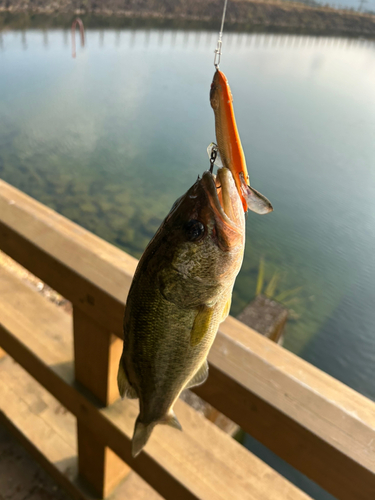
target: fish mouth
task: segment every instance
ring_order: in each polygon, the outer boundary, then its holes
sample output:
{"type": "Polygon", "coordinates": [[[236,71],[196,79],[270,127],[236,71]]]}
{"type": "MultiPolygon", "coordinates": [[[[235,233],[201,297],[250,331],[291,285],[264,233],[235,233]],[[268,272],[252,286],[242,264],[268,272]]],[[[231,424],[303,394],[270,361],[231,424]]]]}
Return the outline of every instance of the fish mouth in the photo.
{"type": "Polygon", "coordinates": [[[232,175],[229,169],[223,167],[218,169],[216,177],[208,171],[204,172],[202,179],[202,185],[207,195],[216,220],[229,230],[238,234],[242,234],[244,222],[244,214],[241,200],[232,175]]]}

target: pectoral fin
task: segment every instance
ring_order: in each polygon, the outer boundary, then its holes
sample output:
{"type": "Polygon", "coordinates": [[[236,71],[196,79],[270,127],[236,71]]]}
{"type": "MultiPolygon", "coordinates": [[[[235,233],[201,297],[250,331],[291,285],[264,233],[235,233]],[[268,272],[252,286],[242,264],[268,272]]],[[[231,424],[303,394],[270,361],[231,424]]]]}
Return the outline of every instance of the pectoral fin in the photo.
{"type": "Polygon", "coordinates": [[[190,341],[190,345],[193,347],[197,346],[202,340],[207,332],[214,312],[214,309],[204,305],[199,307],[197,315],[194,321],[193,327],[191,333],[190,341]]]}
{"type": "Polygon", "coordinates": [[[207,380],[209,371],[208,364],[207,360],[206,359],[200,368],[192,378],[186,385],[183,389],[188,389],[202,384],[207,380]]]}
{"type": "Polygon", "coordinates": [[[226,303],[223,311],[221,321],[224,321],[227,317],[228,316],[230,311],[232,298],[232,294],[230,294],[229,298],[226,303]]]}
{"type": "Polygon", "coordinates": [[[240,175],[241,185],[241,190],[242,194],[246,201],[248,208],[256,213],[261,214],[265,214],[273,211],[273,207],[269,200],[259,192],[253,188],[247,185],[241,171],[240,175]]]}
{"type": "Polygon", "coordinates": [[[117,379],[119,392],[122,398],[124,399],[125,397],[129,399],[136,399],[139,397],[138,396],[136,392],[132,387],[128,381],[125,371],[123,367],[122,360],[120,360],[120,362],[117,379]]]}

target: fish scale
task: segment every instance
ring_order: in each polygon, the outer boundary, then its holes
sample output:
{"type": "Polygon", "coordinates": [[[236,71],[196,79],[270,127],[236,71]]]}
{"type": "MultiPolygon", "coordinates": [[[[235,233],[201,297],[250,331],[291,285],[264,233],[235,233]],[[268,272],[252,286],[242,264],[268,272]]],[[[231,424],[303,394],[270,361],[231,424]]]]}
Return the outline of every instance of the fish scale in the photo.
{"type": "Polygon", "coordinates": [[[245,240],[245,220],[241,200],[229,169],[222,168],[217,173],[227,210],[221,206],[217,192],[215,176],[206,171],[176,203],[147,247],[139,263],[128,295],[124,321],[124,346],[118,374],[119,389],[122,396],[139,398],[140,410],[135,426],[132,448],[133,456],[137,455],[146,444],[156,424],[165,424],[182,429],[173,411],[173,406],[183,389],[204,383],[208,375],[207,356],[220,324],[228,314],[234,282],[242,263],[245,240]]]}

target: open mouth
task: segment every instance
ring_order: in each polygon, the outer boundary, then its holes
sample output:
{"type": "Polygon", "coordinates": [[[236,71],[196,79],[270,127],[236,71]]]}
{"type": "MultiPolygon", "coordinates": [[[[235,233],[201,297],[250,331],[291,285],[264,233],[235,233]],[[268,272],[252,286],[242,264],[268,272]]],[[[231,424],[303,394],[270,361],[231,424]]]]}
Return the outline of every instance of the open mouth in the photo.
{"type": "Polygon", "coordinates": [[[212,207],[217,217],[225,224],[229,226],[237,232],[241,232],[241,220],[244,216],[241,201],[232,175],[228,168],[223,167],[223,168],[218,169],[216,177],[209,172],[204,172],[202,179],[204,188],[209,198],[212,207]]]}

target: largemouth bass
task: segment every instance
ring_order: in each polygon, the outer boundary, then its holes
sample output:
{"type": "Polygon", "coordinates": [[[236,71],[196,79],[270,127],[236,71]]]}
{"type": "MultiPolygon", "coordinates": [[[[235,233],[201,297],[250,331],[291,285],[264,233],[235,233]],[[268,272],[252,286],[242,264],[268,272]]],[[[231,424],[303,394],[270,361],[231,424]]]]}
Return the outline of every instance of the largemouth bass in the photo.
{"type": "Polygon", "coordinates": [[[210,102],[214,111],[215,119],[215,126],[217,145],[223,166],[231,170],[234,179],[243,204],[243,208],[245,212],[249,209],[257,213],[262,214],[271,212],[274,209],[268,199],[256,190],[250,186],[250,182],[243,150],[235,119],[232,94],[226,76],[221,71],[216,70],[211,86],[210,95],[210,102]]]}
{"type": "Polygon", "coordinates": [[[132,443],[132,453],[135,457],[146,444],[156,424],[165,424],[182,429],[173,411],[173,406],[183,389],[202,384],[208,377],[207,356],[220,324],[229,313],[234,282],[242,264],[245,240],[245,220],[241,199],[230,171],[226,168],[220,168],[216,177],[208,171],[176,202],[147,247],[137,267],[127,300],[124,322],[124,346],[118,373],[118,384],[121,397],[139,398],[139,414],[136,421],[132,443]]]}

